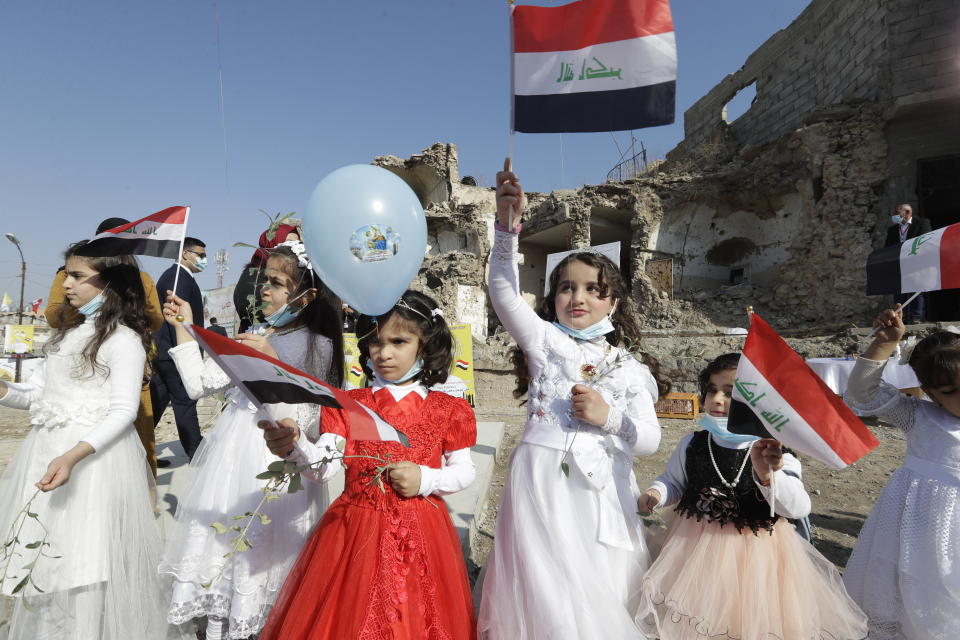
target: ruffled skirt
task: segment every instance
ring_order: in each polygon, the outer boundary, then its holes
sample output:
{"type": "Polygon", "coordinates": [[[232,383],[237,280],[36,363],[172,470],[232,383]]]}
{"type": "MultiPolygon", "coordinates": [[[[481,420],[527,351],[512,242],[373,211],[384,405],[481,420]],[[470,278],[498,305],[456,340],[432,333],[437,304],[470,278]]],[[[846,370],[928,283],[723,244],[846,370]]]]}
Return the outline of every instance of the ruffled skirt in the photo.
{"type": "Polygon", "coordinates": [[[159,572],[172,576],[173,582],[168,617],[170,624],[179,625],[197,617],[210,616],[228,619],[229,638],[247,638],[261,629],[292,564],[327,504],[327,488],[304,478],[304,491],[283,495],[260,506],[260,512],[266,514],[271,523],[264,525],[256,520],[248,532],[253,548],[226,556],[231,550],[230,542],[238,534],[233,530],[219,535],[211,526],[216,521],[229,527],[247,522],[230,518],[255,510],[263,498],[266,481],[255,478],[278,458],[270,454],[256,425],[255,412],[230,402],[219,417],[215,426],[204,438],[191,464],[188,489],[178,505],[174,526],[168,537],[159,572]]]}
{"type": "MultiPolygon", "coordinates": [[[[30,508],[37,518],[26,518],[18,536],[20,542],[1,588],[4,595],[9,595],[26,574],[24,564],[33,561],[36,552],[24,547],[43,538],[42,524],[48,532],[48,545],[34,565],[32,580],[42,593],[28,585],[17,594],[8,631],[9,640],[127,640],[134,629],[137,637],[151,640],[164,637],[166,632],[159,577],[155,571],[161,548],[161,535],[151,502],[152,475],[136,432],[132,425],[115,441],[76,464],[68,483],[50,492],[37,495],[30,508]],[[23,604],[23,595],[27,600],[32,611],[23,604]]],[[[6,539],[22,506],[35,492],[34,484],[43,476],[50,461],[69,450],[89,432],[90,426],[69,425],[57,428],[35,427],[27,436],[0,480],[0,536],[6,539]]]]}
{"type": "Polygon", "coordinates": [[[607,545],[597,541],[602,522],[597,492],[576,464],[571,464],[568,477],[561,470],[564,451],[522,442],[513,455],[498,517],[494,546],[484,570],[478,628],[482,640],[626,640],[643,638],[632,617],[638,603],[639,584],[650,561],[639,518],[636,514],[637,487],[629,459],[613,457],[613,479],[620,502],[617,517],[626,521],[632,549],[607,545]]]}
{"type": "Polygon", "coordinates": [[[637,621],[648,635],[666,640],[734,639],[739,640],[859,640],[867,636],[867,618],[846,592],[837,568],[801,537],[790,523],[779,519],[772,534],[762,531],[756,535],[746,529],[741,534],[736,528],[679,516],[672,524],[665,547],[643,579],[641,606],[638,610],[637,621]]]}

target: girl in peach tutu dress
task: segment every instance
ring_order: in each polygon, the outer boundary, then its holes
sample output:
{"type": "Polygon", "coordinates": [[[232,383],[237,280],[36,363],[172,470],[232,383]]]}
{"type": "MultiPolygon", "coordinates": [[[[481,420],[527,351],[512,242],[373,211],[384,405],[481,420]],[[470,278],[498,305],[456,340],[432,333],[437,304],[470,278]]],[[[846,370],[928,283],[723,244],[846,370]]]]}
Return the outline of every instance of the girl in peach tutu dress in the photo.
{"type": "Polygon", "coordinates": [[[676,503],[676,515],[661,553],[644,577],[637,622],[647,635],[665,640],[724,639],[751,640],[838,640],[866,638],[866,617],[846,592],[837,569],[797,533],[787,518],[798,519],[809,515],[811,504],[801,479],[801,465],[795,456],[782,450],[778,441],[730,433],[725,427],[740,354],[733,353],[718,357],[698,377],[705,415],[699,420],[704,429],[682,439],[669,460],[665,471],[640,498],[638,506],[641,513],[676,503]],[[775,476],[776,493],[772,518],[769,503],[771,474],[775,476]]]}

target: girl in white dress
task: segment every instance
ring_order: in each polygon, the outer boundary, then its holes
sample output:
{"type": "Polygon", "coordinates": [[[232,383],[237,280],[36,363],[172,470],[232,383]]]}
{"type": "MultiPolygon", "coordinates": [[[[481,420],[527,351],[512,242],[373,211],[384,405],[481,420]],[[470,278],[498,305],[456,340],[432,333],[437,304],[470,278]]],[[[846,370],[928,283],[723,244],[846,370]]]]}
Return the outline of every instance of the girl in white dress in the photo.
{"type": "Polygon", "coordinates": [[[640,582],[650,561],[635,503],[639,493],[632,468],[633,456],[654,454],[661,438],[653,403],[669,387],[657,378],[655,360],[628,352],[622,345],[637,339],[639,332],[623,279],[613,262],[593,252],[576,253],[563,260],[550,275],[550,290],[537,315],[520,296],[517,265],[517,240],[524,195],[515,174],[506,169],[497,175],[498,226],[491,257],[489,291],[496,314],[520,347],[517,396],[527,391],[528,414],[522,441],[514,451],[498,517],[493,550],[486,564],[478,624],[479,638],[495,640],[560,639],[594,640],[643,638],[633,619],[640,582]]]}
{"type": "Polygon", "coordinates": [[[136,261],[131,256],[92,258],[75,255],[84,243],[78,243],[66,251],[64,290],[67,303],[83,316],[82,322],[61,327],[45,347],[46,356],[28,383],[0,383],[0,405],[29,410],[32,428],[0,480],[0,535],[7,540],[19,509],[40,489],[30,509],[38,518],[25,518],[0,586],[3,595],[11,596],[37,554],[25,546],[42,539],[45,526],[49,545],[33,565],[32,584],[18,592],[9,629],[9,640],[126,640],[134,635],[148,639],[163,638],[165,627],[156,565],[162,543],[150,499],[152,475],[134,425],[151,334],[145,310],[144,293],[136,261]]]}
{"type": "MultiPolygon", "coordinates": [[[[266,449],[257,426],[258,412],[212,359],[203,360],[198,346],[182,326],[192,322],[192,309],[179,297],[171,296],[164,306],[165,319],[176,328],[178,345],[169,351],[192,399],[226,390],[228,403],[203,441],[191,464],[192,478],[178,506],[174,528],[168,537],[160,571],[173,577],[173,593],[167,620],[177,626],[197,617],[208,617],[206,639],[245,638],[260,632],[292,563],[329,502],[325,485],[307,482],[305,490],[265,503],[261,509],[272,520],[267,526],[254,525],[251,530],[252,549],[227,556],[234,532],[219,534],[210,526],[216,521],[231,525],[230,517],[254,511],[262,498],[265,481],[255,478],[277,459],[266,449]]],[[[339,304],[313,272],[300,241],[278,245],[267,262],[266,281],[261,293],[267,323],[260,333],[239,334],[239,341],[338,387],[342,380],[343,351],[339,304]]],[[[271,405],[267,409],[273,419],[288,417],[309,428],[305,435],[315,441],[319,436],[319,405],[271,405]]]]}
{"type": "Polygon", "coordinates": [[[905,331],[899,307],[883,312],[874,323],[879,329],[873,342],[857,361],[850,377],[845,399],[860,414],[878,416],[903,430],[907,441],[907,453],[903,465],[893,473],[863,527],[843,576],[848,591],[870,618],[870,640],[943,640],[957,637],[960,626],[960,389],[960,335],[939,330],[918,343],[908,359],[928,399],[910,398],[881,380],[883,369],[905,331]]]}

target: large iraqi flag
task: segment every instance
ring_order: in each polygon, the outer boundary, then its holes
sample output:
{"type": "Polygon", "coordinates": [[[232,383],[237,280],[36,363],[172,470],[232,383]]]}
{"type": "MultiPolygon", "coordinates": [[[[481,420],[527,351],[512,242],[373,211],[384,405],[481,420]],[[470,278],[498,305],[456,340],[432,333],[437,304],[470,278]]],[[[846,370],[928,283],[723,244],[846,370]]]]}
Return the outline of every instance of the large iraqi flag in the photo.
{"type": "Polygon", "coordinates": [[[107,230],[99,234],[77,250],[77,255],[90,256],[144,255],[163,258],[179,259],[181,244],[186,234],[189,207],[174,206],[127,224],[107,230]]]}
{"type": "Polygon", "coordinates": [[[234,384],[259,408],[264,404],[277,403],[297,404],[302,403],[318,404],[327,407],[341,409],[345,412],[349,423],[350,437],[355,440],[396,441],[409,447],[408,438],[369,408],[357,402],[346,393],[299,370],[231,339],[194,325],[186,327],[188,331],[223,370],[234,384]]]}
{"type": "Polygon", "coordinates": [[[513,97],[512,130],[531,133],[617,131],[674,123],[677,62],[673,23],[668,0],[580,0],[563,6],[543,7],[524,5],[512,7],[512,38],[513,50],[512,73],[513,97]]]}
{"type": "Polygon", "coordinates": [[[764,321],[754,312],[737,371],[727,428],[732,432],[775,439],[836,469],[841,469],[862,457],[880,443],[841,398],[832,392],[795,351],[764,321]]]}
{"type": "Polygon", "coordinates": [[[903,243],[880,249],[870,254],[867,263],[867,295],[892,294],[960,288],[960,222],[918,236],[903,243]]]}

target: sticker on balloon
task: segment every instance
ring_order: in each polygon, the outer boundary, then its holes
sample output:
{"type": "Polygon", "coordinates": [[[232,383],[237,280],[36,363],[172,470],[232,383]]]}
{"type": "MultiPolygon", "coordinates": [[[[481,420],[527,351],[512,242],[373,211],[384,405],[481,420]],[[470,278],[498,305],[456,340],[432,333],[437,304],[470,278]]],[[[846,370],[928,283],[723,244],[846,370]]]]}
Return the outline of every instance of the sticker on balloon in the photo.
{"type": "Polygon", "coordinates": [[[350,244],[351,253],[359,262],[379,262],[387,260],[393,257],[398,253],[400,237],[389,225],[371,224],[359,228],[351,235],[350,244]]]}

